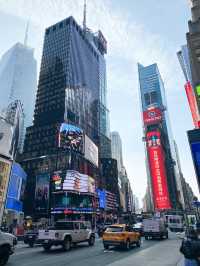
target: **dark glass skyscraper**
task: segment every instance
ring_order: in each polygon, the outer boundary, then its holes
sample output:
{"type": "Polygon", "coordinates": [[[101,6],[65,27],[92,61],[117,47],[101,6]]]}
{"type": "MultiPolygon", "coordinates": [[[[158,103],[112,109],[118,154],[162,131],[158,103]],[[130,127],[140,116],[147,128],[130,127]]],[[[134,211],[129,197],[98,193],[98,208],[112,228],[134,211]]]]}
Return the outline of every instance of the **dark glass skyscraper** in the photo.
{"type": "MultiPolygon", "coordinates": [[[[27,172],[31,174],[28,180],[27,193],[32,193],[32,198],[34,198],[34,189],[35,176],[46,171],[51,172],[61,168],[66,169],[69,160],[68,153],[62,154],[62,151],[58,151],[58,138],[59,126],[63,122],[77,126],[82,129],[99,148],[99,154],[101,158],[107,158],[111,157],[111,146],[109,136],[109,123],[108,118],[109,114],[106,102],[106,67],[104,55],[107,53],[107,43],[104,37],[100,31],[95,34],[88,29],[82,29],[76,22],[72,16],[46,29],[44,43],[37,95],[34,116],[33,126],[28,128],[24,148],[24,157],[23,159],[27,172]]],[[[72,168],[95,177],[98,171],[93,165],[86,163],[81,155],[73,153],[70,160],[72,168]]]]}
{"type": "Polygon", "coordinates": [[[157,64],[155,64],[145,67],[139,64],[138,66],[140,89],[141,101],[143,118],[144,138],[145,142],[146,160],[149,191],[155,209],[158,210],[175,209],[183,207],[184,209],[184,202],[182,192],[181,182],[179,174],[174,146],[167,109],[167,105],[164,86],[157,64]]]}

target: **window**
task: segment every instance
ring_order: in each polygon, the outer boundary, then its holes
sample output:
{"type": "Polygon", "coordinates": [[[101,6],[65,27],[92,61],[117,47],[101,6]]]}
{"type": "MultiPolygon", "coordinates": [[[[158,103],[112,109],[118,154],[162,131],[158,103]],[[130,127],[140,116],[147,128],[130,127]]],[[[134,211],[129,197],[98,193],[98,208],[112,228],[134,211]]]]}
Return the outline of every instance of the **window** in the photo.
{"type": "Polygon", "coordinates": [[[121,227],[115,226],[111,226],[107,228],[106,231],[107,232],[123,232],[123,229],[125,228],[121,227]]]}
{"type": "Polygon", "coordinates": [[[156,91],[152,91],[144,94],[145,105],[148,106],[152,104],[154,104],[158,102],[157,92],[156,91]]]}

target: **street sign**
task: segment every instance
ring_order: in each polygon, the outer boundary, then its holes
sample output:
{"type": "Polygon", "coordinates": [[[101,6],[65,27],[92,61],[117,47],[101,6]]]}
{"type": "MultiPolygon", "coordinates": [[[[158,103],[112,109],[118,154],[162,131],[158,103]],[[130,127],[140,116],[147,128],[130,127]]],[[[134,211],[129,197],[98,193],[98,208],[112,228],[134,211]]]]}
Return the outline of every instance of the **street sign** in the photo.
{"type": "Polygon", "coordinates": [[[193,201],[193,206],[198,207],[200,207],[200,202],[198,201],[193,201]]]}

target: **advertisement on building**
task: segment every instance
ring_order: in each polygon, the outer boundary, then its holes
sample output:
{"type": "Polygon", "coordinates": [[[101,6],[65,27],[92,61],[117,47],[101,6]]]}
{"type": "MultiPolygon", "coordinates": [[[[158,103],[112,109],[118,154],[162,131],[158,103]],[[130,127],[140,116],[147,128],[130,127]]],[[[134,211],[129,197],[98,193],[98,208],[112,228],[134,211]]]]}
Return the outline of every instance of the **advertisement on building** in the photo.
{"type": "Polygon", "coordinates": [[[50,175],[47,173],[42,173],[44,174],[37,175],[36,178],[35,198],[35,208],[37,212],[46,214],[48,212],[49,204],[49,193],[50,175]]]}
{"type": "Polygon", "coordinates": [[[60,127],[58,139],[58,144],[59,148],[67,149],[83,153],[83,133],[82,129],[72,125],[64,123],[62,123],[60,127]]]}
{"type": "Polygon", "coordinates": [[[162,119],[162,113],[160,109],[158,108],[152,108],[148,110],[143,112],[143,117],[144,125],[150,125],[160,123],[162,119]]]}
{"type": "Polygon", "coordinates": [[[187,97],[191,112],[193,120],[193,122],[195,126],[195,128],[199,128],[199,124],[200,118],[197,105],[196,98],[194,94],[194,92],[190,82],[188,81],[185,85],[185,89],[187,97]]]}
{"type": "Polygon", "coordinates": [[[167,182],[166,169],[165,171],[164,153],[161,144],[160,136],[160,132],[156,131],[152,131],[154,132],[148,132],[146,138],[147,136],[147,147],[149,162],[150,170],[152,181],[153,192],[154,204],[156,210],[171,209],[171,204],[170,202],[168,189],[167,182]]]}
{"type": "Polygon", "coordinates": [[[106,209],[106,191],[104,190],[97,189],[97,192],[96,190],[99,200],[99,208],[104,209],[106,209]]]}
{"type": "Polygon", "coordinates": [[[2,218],[4,207],[6,206],[4,206],[6,198],[6,196],[9,180],[11,164],[11,162],[7,160],[0,158],[0,223],[2,218]]]}
{"type": "Polygon", "coordinates": [[[0,155],[2,155],[9,158],[12,158],[13,154],[14,145],[13,140],[13,129],[12,125],[11,125],[4,120],[2,119],[0,119],[0,155]]]}
{"type": "Polygon", "coordinates": [[[11,171],[8,189],[6,205],[6,209],[13,210],[19,212],[23,211],[22,210],[22,202],[24,191],[27,175],[18,163],[13,163],[11,171]]]}
{"type": "Polygon", "coordinates": [[[197,181],[199,188],[199,192],[200,190],[200,129],[195,129],[187,132],[188,136],[188,138],[190,146],[192,157],[195,170],[197,181]]]}
{"type": "Polygon", "coordinates": [[[72,170],[67,170],[66,175],[63,182],[63,190],[69,191],[73,191],[81,193],[90,193],[94,194],[95,192],[95,180],[91,177],[87,175],[79,173],[79,172],[72,170]]]}
{"type": "Polygon", "coordinates": [[[84,149],[85,158],[92,163],[97,167],[98,167],[98,148],[90,138],[86,135],[85,134],[84,149]]]}

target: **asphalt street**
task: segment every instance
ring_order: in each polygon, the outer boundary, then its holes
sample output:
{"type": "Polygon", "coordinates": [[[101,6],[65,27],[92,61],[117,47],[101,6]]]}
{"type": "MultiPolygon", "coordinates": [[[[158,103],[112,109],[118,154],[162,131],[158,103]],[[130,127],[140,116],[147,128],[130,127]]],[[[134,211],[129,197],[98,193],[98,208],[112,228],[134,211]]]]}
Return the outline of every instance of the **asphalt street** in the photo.
{"type": "Polygon", "coordinates": [[[179,252],[180,240],[176,239],[174,237],[168,240],[149,240],[147,241],[143,240],[142,247],[140,248],[133,247],[131,250],[127,251],[114,248],[107,251],[104,250],[101,239],[97,239],[94,247],[88,247],[88,243],[79,244],[76,248],[72,248],[69,252],[64,252],[58,248],[54,248],[48,253],[43,251],[42,247],[38,246],[31,248],[28,247],[22,243],[18,244],[15,254],[11,256],[8,266],[56,266],[67,266],[65,265],[74,266],[105,266],[103,265],[110,266],[182,266],[183,264],[182,256],[179,252]]]}

